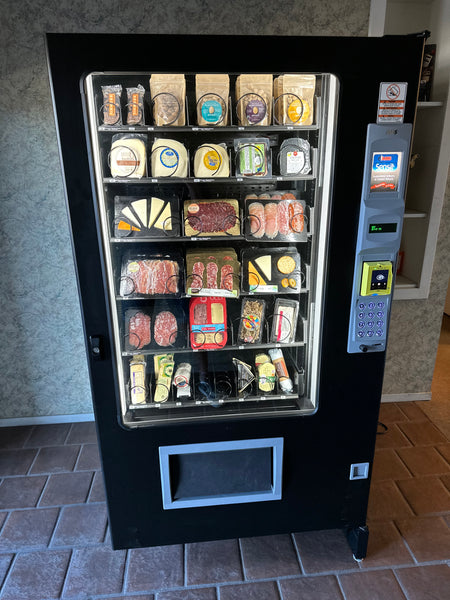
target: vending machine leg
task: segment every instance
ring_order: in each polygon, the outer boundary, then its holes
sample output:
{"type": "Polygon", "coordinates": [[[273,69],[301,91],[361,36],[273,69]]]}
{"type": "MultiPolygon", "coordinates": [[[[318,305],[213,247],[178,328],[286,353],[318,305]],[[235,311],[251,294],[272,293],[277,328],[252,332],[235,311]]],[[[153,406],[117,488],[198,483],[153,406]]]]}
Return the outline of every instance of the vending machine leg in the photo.
{"type": "Polygon", "coordinates": [[[353,556],[356,561],[361,561],[366,557],[368,541],[369,532],[368,527],[366,525],[347,529],[346,533],[348,542],[353,553],[353,556]]]}

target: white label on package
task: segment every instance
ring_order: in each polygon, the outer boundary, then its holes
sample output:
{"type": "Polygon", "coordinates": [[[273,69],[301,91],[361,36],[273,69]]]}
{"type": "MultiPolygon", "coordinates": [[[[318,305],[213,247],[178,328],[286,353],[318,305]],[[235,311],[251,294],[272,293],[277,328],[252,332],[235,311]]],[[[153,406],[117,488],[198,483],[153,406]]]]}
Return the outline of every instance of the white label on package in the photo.
{"type": "Polygon", "coordinates": [[[407,89],[407,82],[390,82],[392,83],[384,82],[379,85],[380,87],[377,118],[377,123],[381,124],[386,123],[402,123],[404,119],[404,115],[407,89]]]}

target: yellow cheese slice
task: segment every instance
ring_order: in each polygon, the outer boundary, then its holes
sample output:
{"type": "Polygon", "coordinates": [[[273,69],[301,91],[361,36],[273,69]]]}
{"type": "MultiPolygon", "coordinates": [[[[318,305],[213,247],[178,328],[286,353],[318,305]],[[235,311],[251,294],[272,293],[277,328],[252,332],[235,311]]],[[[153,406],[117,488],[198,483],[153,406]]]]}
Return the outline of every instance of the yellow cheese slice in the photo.
{"type": "Polygon", "coordinates": [[[172,228],[171,209],[170,202],[168,202],[155,223],[154,227],[158,229],[171,230],[172,228]]]}
{"type": "Polygon", "coordinates": [[[131,210],[127,205],[121,212],[126,218],[137,226],[140,227],[141,224],[139,222],[134,215],[131,210]]]}
{"type": "Polygon", "coordinates": [[[142,199],[131,202],[131,205],[133,209],[143,225],[145,226],[145,225],[147,221],[147,199],[142,199]]]}
{"type": "Polygon", "coordinates": [[[164,201],[156,197],[152,197],[151,199],[150,210],[150,214],[148,224],[148,228],[150,229],[152,227],[164,205],[164,201]]]}
{"type": "Polygon", "coordinates": [[[251,261],[249,261],[248,265],[249,287],[256,287],[260,285],[266,285],[266,284],[265,280],[261,277],[255,268],[251,261]]]}
{"type": "Polygon", "coordinates": [[[272,268],[271,259],[271,255],[266,255],[259,257],[254,261],[261,270],[269,282],[272,278],[271,276],[272,268]]]}

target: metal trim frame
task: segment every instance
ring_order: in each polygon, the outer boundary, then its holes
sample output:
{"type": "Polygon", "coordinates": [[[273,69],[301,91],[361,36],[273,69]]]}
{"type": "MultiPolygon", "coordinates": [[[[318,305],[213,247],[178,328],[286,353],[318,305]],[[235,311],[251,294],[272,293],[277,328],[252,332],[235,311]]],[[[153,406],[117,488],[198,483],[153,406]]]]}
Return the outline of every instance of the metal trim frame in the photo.
{"type": "Polygon", "coordinates": [[[281,500],[282,494],[282,480],[283,448],[284,442],[283,438],[267,438],[263,439],[253,439],[204,443],[163,446],[159,448],[160,469],[163,506],[165,510],[171,509],[201,507],[265,501],[272,500],[281,500]],[[250,450],[258,448],[272,448],[272,481],[271,490],[251,493],[210,496],[199,496],[178,500],[174,498],[171,482],[169,461],[170,456],[186,454],[220,452],[238,450],[250,450]]]}

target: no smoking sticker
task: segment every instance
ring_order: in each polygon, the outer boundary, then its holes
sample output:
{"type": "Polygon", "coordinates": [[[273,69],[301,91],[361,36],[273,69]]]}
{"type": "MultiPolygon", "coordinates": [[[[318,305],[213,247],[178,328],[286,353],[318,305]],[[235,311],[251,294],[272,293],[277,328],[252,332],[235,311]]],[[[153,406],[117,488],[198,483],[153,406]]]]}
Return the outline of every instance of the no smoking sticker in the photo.
{"type": "Polygon", "coordinates": [[[404,115],[407,89],[407,82],[382,82],[380,86],[377,117],[377,123],[402,123],[404,119],[404,115]]]}

